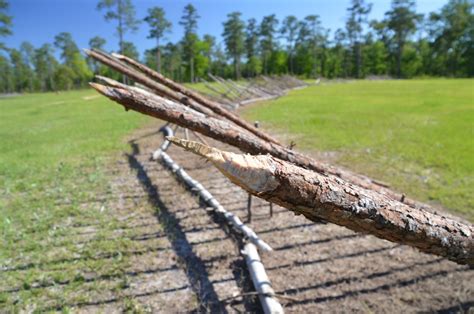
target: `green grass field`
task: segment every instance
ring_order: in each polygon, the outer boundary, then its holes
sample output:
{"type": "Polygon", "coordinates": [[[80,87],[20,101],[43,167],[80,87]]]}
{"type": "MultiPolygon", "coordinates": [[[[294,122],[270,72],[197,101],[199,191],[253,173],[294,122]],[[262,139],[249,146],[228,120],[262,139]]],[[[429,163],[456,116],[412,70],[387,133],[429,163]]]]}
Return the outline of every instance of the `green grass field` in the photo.
{"type": "Polygon", "coordinates": [[[274,101],[254,105],[244,109],[243,114],[248,120],[260,120],[263,126],[279,133],[286,133],[297,142],[297,149],[309,151],[326,151],[340,165],[389,183],[396,189],[422,201],[439,204],[474,221],[474,80],[435,79],[430,80],[388,81],[364,81],[326,84],[292,92],[287,96],[274,101]]]}
{"type": "MultiPolygon", "coordinates": [[[[81,204],[105,194],[109,188],[106,175],[107,162],[116,159],[129,148],[124,137],[149,119],[136,113],[128,113],[91,90],[60,93],[36,94],[0,99],[0,230],[2,239],[0,253],[0,267],[21,267],[30,263],[37,265],[20,271],[2,272],[0,281],[0,311],[14,312],[31,306],[46,305],[45,300],[54,300],[59,304],[73,300],[79,301],[89,293],[77,294],[78,288],[84,281],[84,270],[105,274],[118,273],[125,268],[128,259],[118,254],[131,244],[129,240],[97,241],[81,246],[77,244],[71,226],[79,227],[94,224],[99,226],[97,239],[110,237],[120,222],[109,218],[107,209],[102,208],[100,203],[85,209],[81,204]],[[112,263],[102,260],[73,260],[79,256],[95,256],[98,252],[116,255],[112,263]],[[71,282],[54,292],[47,289],[31,289],[32,285],[50,284],[71,282]],[[1,292],[22,287],[18,294],[1,292]],[[57,261],[46,268],[42,267],[52,261],[57,261]]],[[[88,291],[101,288],[101,283],[91,283],[88,291]]]]}
{"type": "Polygon", "coordinates": [[[71,197],[84,192],[83,188],[97,180],[104,160],[108,153],[126,149],[126,143],[122,141],[123,137],[148,118],[135,113],[127,113],[118,106],[111,106],[108,100],[91,90],[60,93],[34,94],[4,99],[0,99],[0,181],[2,220],[10,222],[2,226],[10,225],[14,229],[20,229],[24,226],[30,227],[31,219],[40,220],[52,215],[49,208],[45,208],[50,201],[65,194],[71,197]]]}
{"type": "MultiPolygon", "coordinates": [[[[110,242],[114,231],[125,223],[109,216],[99,203],[87,207],[81,206],[89,200],[108,194],[110,174],[108,163],[115,161],[130,148],[125,139],[129,132],[153,120],[135,113],[126,111],[90,90],[71,92],[27,95],[0,99],[0,230],[2,238],[0,253],[0,267],[19,267],[33,262],[36,266],[19,271],[3,271],[0,275],[0,308],[10,311],[30,308],[53,300],[58,306],[86,299],[101,289],[123,289],[127,279],[110,282],[84,282],[83,273],[90,272],[106,277],[112,275],[120,279],[130,261],[123,251],[137,249],[137,243],[121,237],[110,242]],[[96,241],[79,246],[71,230],[72,225],[79,226],[97,225],[96,241]],[[53,285],[69,282],[57,289],[31,289],[39,284],[53,285]],[[97,253],[113,255],[112,262],[94,258],[97,253]],[[4,291],[21,286],[19,293],[13,294],[4,291]],[[93,258],[74,261],[77,256],[93,258]]],[[[260,120],[263,126],[280,133],[287,132],[298,144],[297,149],[309,151],[330,151],[336,162],[354,170],[393,184],[395,188],[421,200],[435,202],[473,219],[474,154],[473,131],[474,114],[473,93],[473,80],[426,80],[422,81],[401,81],[359,82],[323,85],[292,92],[287,96],[274,101],[245,108],[244,115],[250,120],[260,120]]]]}

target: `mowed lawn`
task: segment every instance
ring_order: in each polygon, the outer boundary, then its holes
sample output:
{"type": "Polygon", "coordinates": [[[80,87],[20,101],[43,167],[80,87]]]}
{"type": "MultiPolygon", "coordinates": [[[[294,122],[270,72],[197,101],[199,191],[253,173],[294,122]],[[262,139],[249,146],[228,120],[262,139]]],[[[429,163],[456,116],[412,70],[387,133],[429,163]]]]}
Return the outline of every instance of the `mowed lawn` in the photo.
{"type": "Polygon", "coordinates": [[[123,140],[124,136],[148,119],[138,113],[127,113],[120,107],[112,103],[92,90],[70,92],[35,94],[0,99],[0,204],[2,211],[2,226],[5,233],[10,223],[15,230],[24,225],[31,227],[31,217],[41,222],[43,217],[53,215],[44,207],[53,199],[62,195],[71,196],[69,192],[76,194],[85,193],[92,183],[98,180],[105,157],[109,157],[110,153],[126,149],[127,145],[123,140]]]}
{"type": "Polygon", "coordinates": [[[259,120],[265,127],[295,140],[298,150],[326,152],[332,161],[358,172],[389,183],[395,189],[417,199],[441,206],[474,221],[474,80],[448,79],[424,80],[356,81],[344,83],[330,83],[290,92],[290,94],[277,100],[253,105],[244,109],[242,114],[249,120],[259,120]]]}
{"type": "Polygon", "coordinates": [[[43,311],[36,306],[50,306],[52,301],[58,306],[72,302],[79,302],[92,291],[104,289],[103,282],[88,283],[87,292],[78,292],[84,283],[83,274],[86,270],[108,275],[122,272],[128,260],[119,253],[125,248],[132,247],[130,240],[120,238],[113,241],[106,241],[120,225],[120,220],[109,218],[109,209],[104,207],[101,202],[93,203],[94,199],[107,198],[110,187],[107,176],[108,161],[117,166],[114,161],[131,148],[124,139],[131,131],[149,121],[148,117],[132,112],[127,112],[92,90],[70,92],[35,94],[0,99],[0,230],[1,234],[0,257],[0,311],[13,312],[26,309],[43,311]],[[73,227],[90,226],[97,226],[96,238],[104,240],[79,244],[73,227]],[[101,254],[108,254],[113,257],[113,262],[93,258],[101,254]],[[41,286],[54,288],[57,283],[61,286],[53,291],[49,288],[35,289],[41,286]],[[83,206],[92,200],[91,206],[83,206]]]}

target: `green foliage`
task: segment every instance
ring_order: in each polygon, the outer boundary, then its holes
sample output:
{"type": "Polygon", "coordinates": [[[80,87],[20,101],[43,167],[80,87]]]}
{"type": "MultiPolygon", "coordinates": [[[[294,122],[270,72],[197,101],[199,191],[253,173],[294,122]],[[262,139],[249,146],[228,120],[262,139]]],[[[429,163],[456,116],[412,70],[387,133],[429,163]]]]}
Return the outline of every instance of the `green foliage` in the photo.
{"type": "Polygon", "coordinates": [[[271,14],[273,15],[264,16],[260,25],[259,32],[261,38],[260,41],[260,45],[263,61],[263,70],[264,74],[268,74],[269,70],[268,62],[271,57],[276,45],[276,39],[275,37],[279,21],[277,19],[275,14],[271,14]]]}
{"type": "Polygon", "coordinates": [[[160,40],[164,38],[165,34],[171,32],[172,23],[167,20],[165,16],[165,13],[163,9],[159,7],[153,7],[148,10],[148,15],[144,19],[149,25],[150,29],[149,33],[148,38],[152,38],[156,40],[157,45],[155,50],[156,60],[156,68],[158,72],[161,72],[161,55],[160,40]]]}
{"type": "Polygon", "coordinates": [[[185,7],[179,24],[183,26],[184,30],[184,38],[182,39],[183,59],[187,61],[185,65],[187,69],[186,74],[190,81],[194,83],[195,77],[195,61],[194,59],[196,55],[198,50],[197,45],[199,38],[196,32],[197,30],[197,22],[200,17],[197,12],[196,8],[191,4],[185,5],[185,7]]]}
{"type": "Polygon", "coordinates": [[[381,75],[386,75],[388,71],[387,64],[388,56],[388,52],[383,42],[379,41],[375,41],[374,43],[368,44],[364,46],[364,55],[366,56],[363,61],[364,74],[381,75]]]}
{"type": "Polygon", "coordinates": [[[405,78],[411,78],[422,74],[422,61],[420,56],[417,52],[415,48],[411,45],[407,45],[403,51],[402,58],[402,66],[401,70],[405,78]]]}
{"type": "Polygon", "coordinates": [[[394,47],[394,51],[393,53],[396,57],[396,72],[399,79],[405,75],[402,70],[402,60],[404,47],[408,38],[416,29],[417,23],[421,21],[422,17],[414,11],[415,4],[414,0],[392,0],[392,7],[390,11],[386,12],[386,27],[393,32],[392,40],[394,47]]]}
{"type": "Polygon", "coordinates": [[[223,23],[224,29],[222,34],[226,47],[227,54],[233,59],[235,70],[235,75],[236,79],[239,79],[241,75],[240,66],[240,59],[244,51],[244,31],[245,25],[241,18],[241,12],[232,12],[227,15],[228,19],[223,23]]]}
{"type": "Polygon", "coordinates": [[[132,0],[100,0],[97,6],[97,10],[106,10],[104,17],[106,21],[117,20],[117,34],[119,38],[119,43],[120,51],[123,55],[124,49],[124,34],[128,31],[136,31],[140,22],[135,16],[135,9],[131,1],[132,0]]]}
{"type": "Polygon", "coordinates": [[[165,34],[171,32],[172,24],[171,22],[167,20],[165,16],[165,12],[162,8],[158,7],[153,7],[148,9],[148,15],[144,19],[149,25],[150,29],[149,33],[148,38],[156,39],[159,46],[159,41],[163,38],[165,34]]]}
{"type": "MultiPolygon", "coordinates": [[[[99,75],[103,75],[108,72],[107,71],[107,67],[89,57],[87,57],[87,62],[93,73],[99,75]]],[[[89,40],[89,46],[91,49],[104,50],[104,47],[106,43],[105,39],[99,36],[95,36],[89,40]]]]}
{"type": "Polygon", "coordinates": [[[474,166],[472,138],[472,126],[474,122],[474,104],[472,96],[473,80],[436,79],[432,80],[418,80],[360,81],[344,84],[330,84],[315,86],[293,92],[275,101],[248,107],[243,113],[249,121],[266,121],[269,125],[263,126],[285,134],[291,134],[301,149],[322,152],[331,152],[327,156],[334,156],[332,161],[390,184],[394,189],[421,200],[440,204],[474,220],[474,166]]]}
{"type": "Polygon", "coordinates": [[[355,66],[355,71],[353,74],[355,78],[360,78],[362,74],[362,50],[361,46],[363,30],[363,26],[368,22],[367,17],[371,10],[373,4],[369,4],[362,0],[352,0],[351,5],[347,10],[349,14],[346,24],[347,36],[349,40],[351,47],[353,55],[355,66]]]}
{"type": "Polygon", "coordinates": [[[436,65],[434,70],[436,74],[441,75],[470,76],[474,75],[474,16],[473,12],[474,8],[474,2],[466,0],[450,0],[441,10],[439,13],[434,12],[430,15],[429,20],[430,33],[433,40],[434,62],[436,65]]]}
{"type": "MultiPolygon", "coordinates": [[[[152,6],[144,19],[149,25],[149,38],[156,39],[156,47],[144,51],[142,62],[177,81],[196,81],[196,77],[204,77],[211,73],[227,78],[252,77],[262,74],[280,74],[289,73],[303,77],[358,78],[377,76],[395,76],[403,78],[422,76],[440,76],[469,77],[474,76],[474,3],[468,0],[449,0],[438,12],[433,12],[425,19],[415,11],[414,0],[393,0],[391,8],[382,20],[368,22],[367,18],[372,5],[365,0],[350,0],[345,28],[336,30],[331,36],[330,30],[323,27],[318,15],[310,14],[301,20],[291,15],[285,17],[280,26],[277,18],[274,14],[263,17],[261,21],[252,18],[245,22],[241,19],[241,12],[231,12],[223,24],[223,42],[209,35],[197,36],[199,14],[192,4],[186,5],[179,23],[184,29],[184,37],[177,43],[160,44],[171,28],[171,23],[166,19],[164,9],[152,6]],[[415,39],[415,30],[420,30],[415,39]]],[[[60,67],[50,43],[35,49],[30,43],[23,43],[19,51],[0,46],[4,51],[0,62],[0,92],[49,91],[65,88],[82,88],[91,78],[93,73],[120,80],[124,76],[90,59],[84,60],[70,33],[62,32],[55,37],[54,45],[60,52],[62,65],[69,67],[71,71],[60,67]]],[[[98,9],[105,10],[105,19],[116,20],[121,52],[135,59],[141,58],[136,47],[123,39],[124,32],[137,29],[138,22],[130,0],[99,0],[98,9]]],[[[90,48],[103,50],[106,42],[103,38],[96,36],[89,41],[90,48]]],[[[0,16],[5,15],[6,1],[0,0],[0,16]]]]}
{"type": "Polygon", "coordinates": [[[12,66],[14,81],[14,91],[23,90],[27,90],[30,86],[30,79],[32,78],[33,74],[29,66],[26,62],[19,50],[14,49],[10,49],[10,61],[12,66]]]}
{"type": "Polygon", "coordinates": [[[7,12],[9,5],[7,1],[5,0],[0,0],[0,37],[2,37],[7,36],[12,34],[11,30],[12,22],[12,17],[7,14],[7,12]]]}
{"type": "Polygon", "coordinates": [[[283,20],[280,32],[283,35],[287,42],[287,50],[289,57],[288,65],[289,67],[289,72],[292,73],[294,72],[293,56],[294,50],[294,46],[297,38],[297,34],[300,26],[299,27],[298,21],[296,17],[292,15],[290,15],[283,20]]]}
{"type": "Polygon", "coordinates": [[[42,91],[50,91],[55,90],[55,84],[53,76],[58,63],[53,54],[53,47],[49,44],[45,44],[39,48],[35,50],[34,63],[36,74],[37,81],[38,87],[37,85],[36,90],[38,88],[42,91]]]}
{"type": "Polygon", "coordinates": [[[3,272],[0,284],[1,291],[20,287],[19,293],[1,293],[0,300],[1,311],[14,312],[29,311],[48,312],[43,308],[59,304],[80,302],[79,298],[88,300],[88,295],[96,289],[112,289],[110,280],[86,283],[85,277],[92,272],[99,277],[109,275],[113,277],[127,269],[129,258],[119,253],[127,250],[144,249],[126,239],[127,233],[121,234],[125,237],[116,237],[116,229],[121,228],[118,220],[111,216],[108,208],[101,208],[101,203],[89,203],[99,195],[107,197],[111,190],[107,175],[107,164],[114,161],[117,155],[129,147],[123,139],[126,134],[149,120],[143,115],[126,112],[91,90],[36,94],[0,99],[0,135],[2,139],[0,146],[0,207],[2,211],[0,222],[0,232],[2,239],[0,258],[3,267],[13,267],[30,263],[39,265],[19,271],[3,272]],[[74,227],[93,225],[97,228],[97,233],[79,245],[78,232],[74,227]],[[90,259],[103,253],[117,255],[112,259],[90,259]],[[44,284],[50,288],[33,288],[44,284]]]}
{"type": "Polygon", "coordinates": [[[123,55],[127,56],[133,59],[138,60],[139,58],[139,54],[137,49],[135,45],[131,42],[124,41],[123,44],[123,55]]]}
{"type": "Polygon", "coordinates": [[[56,82],[55,87],[58,90],[69,90],[73,87],[75,74],[73,70],[69,67],[65,65],[61,65],[56,68],[54,75],[54,81],[56,82]]]}

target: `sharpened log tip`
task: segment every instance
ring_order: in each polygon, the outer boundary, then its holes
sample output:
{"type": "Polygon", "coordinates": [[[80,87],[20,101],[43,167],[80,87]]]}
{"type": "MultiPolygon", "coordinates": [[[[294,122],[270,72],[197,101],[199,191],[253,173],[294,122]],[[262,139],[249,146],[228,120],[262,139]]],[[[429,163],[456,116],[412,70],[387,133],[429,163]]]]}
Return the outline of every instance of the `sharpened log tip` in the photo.
{"type": "Polygon", "coordinates": [[[165,138],[174,144],[185,149],[185,150],[190,151],[202,157],[212,160],[213,156],[211,155],[215,154],[220,155],[221,153],[222,152],[217,149],[198,142],[187,140],[172,136],[168,136],[165,138]]]}
{"type": "Polygon", "coordinates": [[[110,89],[106,86],[98,83],[90,82],[89,81],[89,85],[100,93],[106,96],[108,96],[108,89],[110,89]]]}
{"type": "Polygon", "coordinates": [[[279,184],[274,176],[273,171],[275,168],[272,157],[265,155],[258,155],[254,156],[246,154],[238,154],[221,150],[196,142],[173,137],[166,137],[169,141],[183,148],[207,159],[213,163],[220,171],[234,183],[240,186],[246,190],[255,193],[267,192],[275,189],[279,184]]]}

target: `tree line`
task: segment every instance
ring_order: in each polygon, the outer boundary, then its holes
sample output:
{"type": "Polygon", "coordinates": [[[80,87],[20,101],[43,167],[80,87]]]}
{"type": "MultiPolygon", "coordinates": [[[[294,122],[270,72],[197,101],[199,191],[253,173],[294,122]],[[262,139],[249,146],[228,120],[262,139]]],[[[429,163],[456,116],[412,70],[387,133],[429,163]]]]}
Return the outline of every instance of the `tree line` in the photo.
{"type": "MultiPolygon", "coordinates": [[[[115,23],[118,40],[118,49],[120,53],[138,60],[179,82],[193,82],[211,73],[227,78],[253,77],[261,74],[270,75],[289,74],[312,78],[364,78],[370,76],[387,76],[401,78],[425,76],[474,77],[474,3],[469,0],[450,0],[438,11],[424,15],[417,13],[414,0],[392,0],[390,8],[381,20],[369,20],[372,4],[365,0],[352,0],[346,11],[346,26],[333,32],[323,26],[318,15],[312,14],[300,19],[291,15],[279,20],[275,14],[265,16],[259,21],[253,18],[244,21],[240,12],[230,12],[223,23],[222,44],[214,36],[207,34],[201,37],[197,33],[200,17],[196,8],[191,3],[185,6],[179,24],[184,30],[183,38],[177,42],[165,42],[167,35],[172,32],[173,23],[167,19],[165,11],[159,7],[148,8],[147,16],[138,20],[132,0],[100,0],[96,8],[103,12],[105,20],[115,23]],[[141,58],[135,44],[125,40],[127,33],[137,31],[141,23],[148,26],[148,38],[155,40],[155,47],[145,51],[141,58]]],[[[121,79],[117,73],[83,56],[70,33],[62,32],[55,36],[53,42],[36,47],[27,42],[22,43],[19,49],[9,48],[0,42],[0,93],[66,90],[85,87],[95,73],[121,79]],[[55,56],[56,51],[61,52],[59,61],[55,56]]],[[[0,38],[11,35],[12,17],[8,15],[8,4],[6,0],[0,0],[0,38]]],[[[106,40],[98,35],[89,40],[89,47],[104,50],[106,40]]]]}

